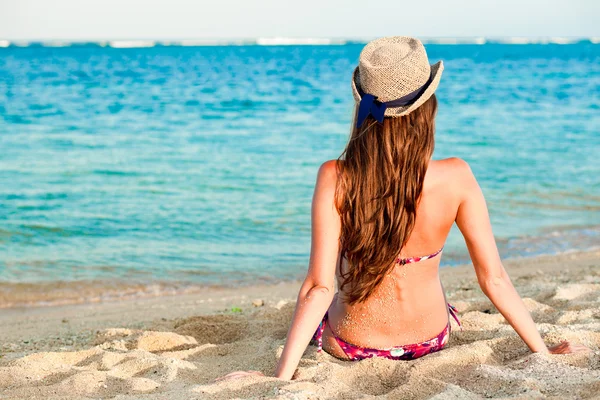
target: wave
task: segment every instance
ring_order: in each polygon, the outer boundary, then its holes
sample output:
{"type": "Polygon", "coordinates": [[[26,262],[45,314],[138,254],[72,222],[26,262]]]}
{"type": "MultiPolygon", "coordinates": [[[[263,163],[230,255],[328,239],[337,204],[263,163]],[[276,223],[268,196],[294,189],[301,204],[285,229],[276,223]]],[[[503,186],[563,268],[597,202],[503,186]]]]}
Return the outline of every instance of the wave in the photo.
{"type": "Polygon", "coordinates": [[[30,283],[0,282],[0,310],[14,307],[49,306],[72,304],[94,303],[110,301],[120,301],[128,299],[135,299],[170,295],[194,293],[206,291],[207,286],[191,285],[180,282],[165,282],[161,281],[142,283],[144,282],[129,282],[113,280],[89,280],[85,281],[63,281],[30,283]]]}
{"type": "Polygon", "coordinates": [[[424,44],[438,44],[447,45],[468,44],[477,44],[482,45],[487,43],[487,39],[483,37],[463,37],[459,38],[449,37],[432,37],[428,38],[421,39],[424,44]]]}
{"type": "Polygon", "coordinates": [[[185,40],[181,40],[161,41],[157,42],[157,46],[172,47],[189,47],[212,46],[235,46],[252,45],[256,44],[256,40],[248,39],[187,39],[185,40]]]}
{"type": "Polygon", "coordinates": [[[146,40],[130,40],[128,41],[109,41],[108,46],[115,48],[144,48],[153,47],[156,45],[156,41],[146,40]]]}
{"type": "Polygon", "coordinates": [[[489,43],[510,44],[519,44],[523,45],[530,44],[557,44],[564,45],[575,44],[588,41],[593,43],[592,38],[570,37],[507,37],[505,38],[500,38],[490,39],[489,43]]]}
{"type": "Polygon", "coordinates": [[[66,41],[52,41],[48,42],[43,42],[40,44],[44,47],[70,47],[74,44],[73,43],[66,41]]]}

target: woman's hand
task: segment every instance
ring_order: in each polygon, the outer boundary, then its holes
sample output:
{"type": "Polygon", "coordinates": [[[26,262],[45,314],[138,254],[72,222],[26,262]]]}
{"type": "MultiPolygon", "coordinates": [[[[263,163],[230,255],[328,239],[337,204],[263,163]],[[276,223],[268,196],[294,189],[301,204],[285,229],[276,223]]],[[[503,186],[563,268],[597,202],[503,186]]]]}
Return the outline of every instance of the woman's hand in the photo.
{"type": "Polygon", "coordinates": [[[589,352],[592,350],[587,347],[583,345],[569,342],[570,341],[564,341],[559,344],[554,346],[548,347],[548,351],[552,354],[565,354],[585,352],[589,352]]]}
{"type": "Polygon", "coordinates": [[[262,372],[258,371],[251,370],[249,371],[236,371],[215,379],[215,382],[229,379],[233,379],[240,378],[248,376],[265,376],[262,372]]]}

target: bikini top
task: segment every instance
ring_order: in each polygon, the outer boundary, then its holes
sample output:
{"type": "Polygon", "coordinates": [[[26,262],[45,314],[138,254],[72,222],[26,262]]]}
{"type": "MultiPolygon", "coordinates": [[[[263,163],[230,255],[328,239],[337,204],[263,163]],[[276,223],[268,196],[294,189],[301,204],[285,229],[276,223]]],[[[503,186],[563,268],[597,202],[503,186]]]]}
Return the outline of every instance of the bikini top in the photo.
{"type": "Polygon", "coordinates": [[[432,254],[419,257],[399,258],[397,258],[396,262],[401,265],[418,262],[421,261],[432,258],[438,255],[442,252],[443,248],[443,245],[440,249],[433,253],[432,254]]]}

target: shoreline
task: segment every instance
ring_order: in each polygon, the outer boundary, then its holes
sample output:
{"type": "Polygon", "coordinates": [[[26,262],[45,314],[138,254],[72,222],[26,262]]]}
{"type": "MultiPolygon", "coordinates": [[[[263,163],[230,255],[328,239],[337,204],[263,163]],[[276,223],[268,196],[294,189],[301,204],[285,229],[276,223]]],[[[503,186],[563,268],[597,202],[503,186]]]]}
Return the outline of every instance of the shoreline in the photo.
{"type": "MultiPolygon", "coordinates": [[[[31,283],[18,283],[0,282],[0,311],[21,308],[52,307],[64,305],[93,304],[100,304],[110,302],[135,301],[144,299],[188,295],[198,295],[213,290],[227,290],[242,291],[249,290],[253,287],[270,287],[280,285],[293,284],[301,280],[304,272],[297,279],[269,278],[269,283],[263,284],[256,282],[238,282],[234,284],[216,284],[190,283],[178,281],[138,281],[130,282],[120,279],[106,279],[71,281],[62,281],[31,283]]],[[[511,263],[558,257],[567,257],[572,254],[586,254],[600,252],[600,247],[592,247],[584,250],[569,250],[552,254],[515,256],[503,258],[503,263],[511,263]]],[[[440,271],[450,270],[454,271],[464,268],[472,268],[471,264],[449,265],[440,266],[440,271]]]]}
{"type": "Polygon", "coordinates": [[[252,398],[301,399],[385,397],[415,399],[535,398],[596,399],[600,384],[600,250],[504,261],[504,265],[547,344],[556,344],[564,339],[581,343],[592,349],[592,353],[561,356],[532,354],[480,290],[471,265],[440,269],[440,276],[449,301],[457,308],[463,329],[453,329],[448,346],[443,350],[413,361],[400,362],[382,359],[370,359],[359,362],[340,361],[309,346],[298,368],[295,381],[284,381],[269,377],[255,377],[214,383],[214,379],[234,370],[258,370],[271,375],[281,352],[295,303],[300,281],[240,288],[209,288],[205,292],[97,303],[0,309],[0,397],[11,399],[41,396],[50,399],[82,398],[161,399],[207,399],[252,398]]]}
{"type": "MultiPolygon", "coordinates": [[[[0,310],[15,307],[30,307],[102,302],[202,292],[207,288],[242,288],[264,283],[275,284],[303,279],[310,254],[297,253],[292,261],[278,262],[255,254],[250,268],[222,263],[195,264],[193,251],[187,267],[166,265],[159,268],[150,259],[135,267],[126,263],[107,265],[100,263],[87,264],[82,261],[80,266],[53,262],[50,266],[42,258],[29,266],[27,259],[8,257],[4,265],[0,262],[0,310]]],[[[535,234],[495,238],[501,259],[507,261],[565,254],[600,250],[600,224],[550,226],[542,228],[535,234]]],[[[470,258],[462,237],[455,225],[444,245],[444,254],[440,269],[453,269],[469,263],[470,258]]],[[[11,233],[0,229],[0,236],[11,233]]]]}

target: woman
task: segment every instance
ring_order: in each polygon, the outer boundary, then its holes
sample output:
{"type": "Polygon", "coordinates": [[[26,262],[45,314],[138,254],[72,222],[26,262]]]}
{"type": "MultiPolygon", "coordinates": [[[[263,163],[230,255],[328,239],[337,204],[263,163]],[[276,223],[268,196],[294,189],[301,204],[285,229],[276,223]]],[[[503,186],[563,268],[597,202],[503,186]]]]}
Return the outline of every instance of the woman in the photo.
{"type": "MultiPolygon", "coordinates": [[[[430,66],[423,45],[416,39],[408,37],[389,37],[375,40],[365,46],[353,75],[352,86],[354,97],[358,104],[353,129],[345,150],[340,159],[325,162],[319,169],[312,205],[312,244],[308,274],[300,290],[293,319],[275,376],[290,380],[311,338],[328,353],[341,359],[358,360],[374,356],[395,359],[414,359],[442,349],[447,344],[450,328],[450,315],[457,319],[453,308],[446,301],[438,271],[443,246],[453,224],[457,224],[465,239],[481,289],[533,352],[567,353],[587,349],[564,342],[548,350],[502,265],[495,242],[484,197],[467,163],[459,158],[432,160],[437,102],[434,94],[443,72],[442,61],[430,66]],[[334,287],[336,282],[339,290],[335,296],[334,287]]],[[[227,378],[261,373],[250,371],[230,373],[227,378]]]]}

